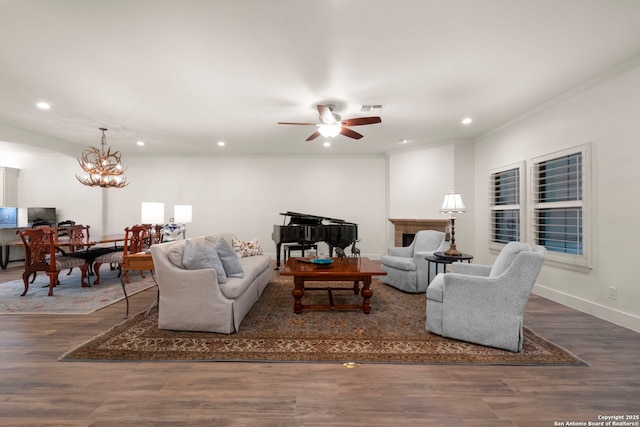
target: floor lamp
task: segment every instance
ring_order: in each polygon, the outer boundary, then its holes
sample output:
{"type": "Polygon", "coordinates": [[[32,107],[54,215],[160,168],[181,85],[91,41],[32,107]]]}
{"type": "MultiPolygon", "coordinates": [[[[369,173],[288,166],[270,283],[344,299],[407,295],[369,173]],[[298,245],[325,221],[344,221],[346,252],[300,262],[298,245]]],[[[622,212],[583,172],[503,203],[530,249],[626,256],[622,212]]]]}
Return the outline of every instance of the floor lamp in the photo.
{"type": "Polygon", "coordinates": [[[445,197],[443,204],[440,210],[441,213],[446,213],[450,214],[451,228],[450,248],[444,252],[445,255],[450,256],[460,256],[463,254],[457,250],[455,242],[455,218],[454,214],[459,213],[465,213],[467,210],[462,200],[461,195],[452,189],[445,197]]]}

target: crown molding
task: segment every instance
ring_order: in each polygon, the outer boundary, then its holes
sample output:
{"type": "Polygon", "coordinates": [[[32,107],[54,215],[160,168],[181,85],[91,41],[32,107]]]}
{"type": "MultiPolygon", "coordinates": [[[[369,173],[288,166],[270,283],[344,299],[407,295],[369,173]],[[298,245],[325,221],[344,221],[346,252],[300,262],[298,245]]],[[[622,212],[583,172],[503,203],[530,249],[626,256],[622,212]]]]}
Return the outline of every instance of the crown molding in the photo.
{"type": "Polygon", "coordinates": [[[607,81],[612,78],[634,69],[640,66],[640,54],[612,68],[607,71],[587,80],[580,84],[550,99],[528,111],[515,117],[501,125],[488,131],[485,133],[473,139],[475,143],[483,140],[532,116],[548,109],[583,92],[607,81]]]}

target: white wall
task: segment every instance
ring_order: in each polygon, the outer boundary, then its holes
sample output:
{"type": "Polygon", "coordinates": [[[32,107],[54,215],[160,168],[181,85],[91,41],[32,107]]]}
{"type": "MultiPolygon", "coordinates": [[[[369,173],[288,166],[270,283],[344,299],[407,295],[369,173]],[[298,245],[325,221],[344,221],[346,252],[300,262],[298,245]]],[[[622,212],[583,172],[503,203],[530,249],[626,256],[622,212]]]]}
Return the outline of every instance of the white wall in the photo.
{"type": "Polygon", "coordinates": [[[292,211],[341,219],[357,223],[361,241],[358,245],[363,255],[378,259],[385,247],[385,161],[384,157],[358,158],[324,158],[302,157],[281,158],[261,157],[226,157],[222,158],[156,158],[152,159],[126,158],[127,174],[131,184],[123,189],[107,189],[105,200],[106,233],[119,233],[126,227],[140,222],[140,206],[143,201],[165,203],[165,220],[173,216],[173,205],[190,203],[193,207],[193,223],[187,225],[187,237],[225,231],[235,232],[239,238],[247,240],[257,238],[266,252],[275,255],[275,245],[272,239],[273,225],[283,223],[284,218],[280,213],[292,211]]]}
{"type": "MultiPolygon", "coordinates": [[[[471,252],[474,247],[474,202],[473,165],[474,151],[472,142],[451,142],[433,146],[421,147],[411,150],[393,153],[388,156],[388,176],[389,186],[388,218],[448,219],[448,215],[439,213],[445,195],[453,188],[460,193],[468,210],[468,214],[458,214],[456,222],[456,244],[462,252],[471,252]]],[[[394,239],[393,224],[387,223],[387,245],[393,247],[394,239]]]]}
{"type": "Polygon", "coordinates": [[[640,289],[638,276],[636,244],[640,241],[640,230],[635,220],[640,207],[637,185],[640,181],[640,170],[634,162],[640,157],[638,107],[640,103],[640,65],[622,69],[592,86],[477,141],[475,156],[476,183],[475,202],[477,208],[476,219],[476,261],[491,263],[494,257],[488,250],[488,174],[490,169],[590,142],[592,150],[592,236],[593,268],[588,271],[575,271],[555,266],[545,265],[538,279],[535,293],[633,329],[640,332],[640,289]],[[617,287],[617,300],[608,299],[608,287],[617,287]]]}
{"type": "Polygon", "coordinates": [[[447,218],[438,212],[445,193],[454,187],[464,195],[469,214],[460,215],[456,228],[457,242],[463,251],[473,248],[473,146],[468,143],[451,143],[392,154],[386,159],[382,157],[351,158],[303,157],[278,158],[272,157],[151,158],[129,157],[124,159],[130,185],[121,189],[104,189],[81,186],[74,177],[79,168],[74,157],[24,145],[0,142],[3,165],[21,169],[19,180],[19,206],[57,206],[59,220],[68,219],[92,225],[92,236],[121,233],[125,227],[141,222],[140,207],[142,202],[164,202],[166,221],[173,216],[173,205],[190,203],[193,207],[193,223],[187,225],[187,236],[199,235],[231,229],[244,239],[258,238],[267,253],[276,254],[271,234],[274,225],[283,223],[281,212],[294,211],[342,219],[359,224],[359,247],[365,256],[379,258],[393,242],[393,232],[389,217],[420,218],[447,218]]]}
{"type": "Polygon", "coordinates": [[[422,148],[390,155],[389,160],[389,217],[394,218],[447,218],[438,211],[442,204],[444,196],[453,187],[455,164],[453,143],[439,146],[422,148]]]}
{"type": "Polygon", "coordinates": [[[66,155],[47,150],[35,149],[23,145],[0,142],[0,165],[13,167],[19,169],[18,182],[18,208],[37,207],[55,207],[58,221],[70,219],[80,223],[93,225],[90,231],[92,236],[102,235],[101,223],[102,213],[102,203],[98,189],[86,187],[80,184],[75,177],[75,173],[80,170],[76,159],[66,155]]]}

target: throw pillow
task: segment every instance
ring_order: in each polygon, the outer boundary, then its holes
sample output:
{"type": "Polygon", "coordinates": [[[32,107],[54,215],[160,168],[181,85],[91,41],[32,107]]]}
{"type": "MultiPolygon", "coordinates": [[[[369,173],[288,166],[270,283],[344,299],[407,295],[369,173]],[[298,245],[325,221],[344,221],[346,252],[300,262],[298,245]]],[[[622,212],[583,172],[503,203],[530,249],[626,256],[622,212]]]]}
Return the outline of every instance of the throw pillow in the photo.
{"type": "Polygon", "coordinates": [[[225,273],[227,277],[234,277],[241,278],[244,276],[244,272],[237,255],[235,251],[224,238],[211,239],[208,237],[205,239],[214,242],[214,246],[222,263],[225,273]]]}
{"type": "Polygon", "coordinates": [[[241,257],[244,245],[244,242],[240,240],[235,237],[233,237],[232,241],[233,247],[236,252],[238,257],[241,257]]]}
{"type": "Polygon", "coordinates": [[[239,253],[242,257],[246,257],[259,255],[263,255],[263,250],[259,243],[257,239],[252,240],[245,242],[239,240],[234,238],[233,242],[234,244],[234,250],[239,253]]]}
{"type": "Polygon", "coordinates": [[[216,250],[214,247],[214,243],[206,240],[193,241],[188,239],[185,242],[184,254],[182,262],[186,269],[193,270],[209,268],[214,268],[217,274],[218,283],[223,284],[227,282],[227,277],[225,273],[224,268],[216,250]]]}

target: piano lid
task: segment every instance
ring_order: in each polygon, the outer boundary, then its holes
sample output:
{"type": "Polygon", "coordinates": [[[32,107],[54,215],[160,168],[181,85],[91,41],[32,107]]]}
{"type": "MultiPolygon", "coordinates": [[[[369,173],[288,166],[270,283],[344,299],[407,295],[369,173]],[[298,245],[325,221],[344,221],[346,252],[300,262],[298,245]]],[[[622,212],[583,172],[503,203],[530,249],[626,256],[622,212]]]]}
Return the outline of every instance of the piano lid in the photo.
{"type": "Polygon", "coordinates": [[[280,215],[287,217],[287,216],[291,217],[289,224],[320,224],[324,221],[329,221],[333,223],[344,224],[356,224],[340,219],[333,218],[294,212],[288,211],[285,213],[280,213],[280,215]]]}

